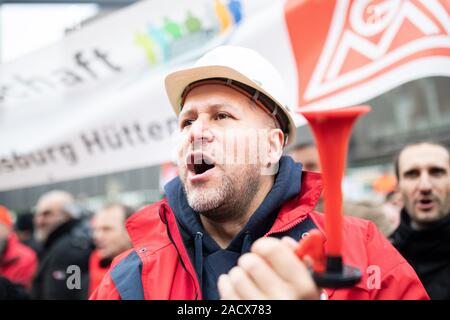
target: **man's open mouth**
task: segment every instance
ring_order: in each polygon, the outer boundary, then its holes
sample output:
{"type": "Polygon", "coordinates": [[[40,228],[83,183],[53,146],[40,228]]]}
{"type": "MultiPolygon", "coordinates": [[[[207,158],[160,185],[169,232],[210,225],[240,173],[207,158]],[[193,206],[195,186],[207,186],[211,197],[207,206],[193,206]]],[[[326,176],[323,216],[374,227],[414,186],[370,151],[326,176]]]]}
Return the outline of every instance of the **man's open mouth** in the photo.
{"type": "Polygon", "coordinates": [[[429,210],[433,208],[434,203],[433,199],[429,198],[422,198],[417,201],[417,206],[422,210],[429,210]]]}
{"type": "Polygon", "coordinates": [[[193,153],[187,156],[187,166],[188,170],[196,175],[199,175],[204,173],[209,170],[214,168],[215,167],[214,162],[211,157],[203,153],[193,153]]]}

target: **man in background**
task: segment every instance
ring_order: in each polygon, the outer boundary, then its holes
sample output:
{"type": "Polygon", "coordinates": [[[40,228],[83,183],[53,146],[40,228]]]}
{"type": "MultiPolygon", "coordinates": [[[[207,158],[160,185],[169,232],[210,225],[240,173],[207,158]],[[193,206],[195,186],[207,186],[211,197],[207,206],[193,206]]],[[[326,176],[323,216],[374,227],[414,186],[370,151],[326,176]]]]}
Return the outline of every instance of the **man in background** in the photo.
{"type": "Polygon", "coordinates": [[[89,265],[89,294],[93,292],[101,281],[108,270],[112,261],[116,256],[132,247],[125,225],[126,220],[134,213],[133,209],[122,204],[110,204],[97,211],[92,221],[93,231],[93,237],[96,249],[91,254],[89,265]]]}
{"type": "Polygon", "coordinates": [[[395,162],[396,175],[399,183],[398,188],[403,198],[404,206],[401,212],[401,220],[400,225],[391,237],[393,244],[412,266],[421,280],[431,299],[450,299],[450,166],[450,155],[448,150],[445,146],[431,142],[421,142],[406,146],[400,152],[395,162]]]}
{"type": "Polygon", "coordinates": [[[42,251],[39,258],[39,267],[37,275],[33,283],[33,299],[56,299],[71,300],[86,299],[88,292],[88,269],[89,257],[93,248],[88,229],[83,225],[82,212],[75,204],[73,196],[65,191],[55,190],[44,194],[39,198],[34,219],[36,238],[42,242],[42,251]]]}

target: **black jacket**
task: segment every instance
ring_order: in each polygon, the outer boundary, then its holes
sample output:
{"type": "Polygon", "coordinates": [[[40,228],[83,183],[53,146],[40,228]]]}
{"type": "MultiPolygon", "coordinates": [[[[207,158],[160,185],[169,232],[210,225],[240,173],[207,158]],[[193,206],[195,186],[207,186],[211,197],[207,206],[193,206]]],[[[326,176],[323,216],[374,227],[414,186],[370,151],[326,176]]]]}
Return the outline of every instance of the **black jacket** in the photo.
{"type": "Polygon", "coordinates": [[[425,230],[418,231],[411,228],[411,220],[404,208],[401,213],[401,221],[400,225],[394,233],[390,237],[393,244],[397,249],[407,260],[415,270],[427,291],[431,299],[450,299],[450,214],[433,226],[425,230]]]}
{"type": "Polygon", "coordinates": [[[0,276],[0,300],[27,300],[30,298],[24,287],[19,284],[11,282],[10,280],[2,276],[0,276]]]}
{"type": "Polygon", "coordinates": [[[83,222],[76,220],[72,220],[65,223],[52,232],[43,246],[43,249],[39,258],[39,265],[37,273],[33,283],[32,294],[33,299],[51,299],[72,300],[87,299],[89,278],[88,275],[89,259],[93,246],[88,229],[83,222]]]}

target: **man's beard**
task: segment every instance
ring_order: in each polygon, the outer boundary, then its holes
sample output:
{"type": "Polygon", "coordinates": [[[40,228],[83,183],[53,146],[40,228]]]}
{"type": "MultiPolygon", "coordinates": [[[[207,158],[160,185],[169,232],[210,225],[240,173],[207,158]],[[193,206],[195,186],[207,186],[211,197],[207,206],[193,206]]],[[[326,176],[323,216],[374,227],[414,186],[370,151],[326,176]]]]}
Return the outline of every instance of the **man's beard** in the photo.
{"type": "Polygon", "coordinates": [[[260,182],[260,168],[256,165],[249,165],[240,170],[229,170],[234,173],[231,175],[224,173],[219,187],[215,188],[187,190],[185,184],[183,186],[189,204],[192,209],[209,219],[219,222],[229,221],[237,218],[246,212],[258,190],[260,182]]]}
{"type": "Polygon", "coordinates": [[[44,242],[46,238],[46,237],[45,233],[39,230],[35,230],[34,234],[34,238],[39,242],[44,242]]]}
{"type": "Polygon", "coordinates": [[[407,200],[409,199],[405,196],[403,198],[405,205],[404,207],[408,213],[411,219],[411,223],[420,228],[420,229],[433,227],[437,224],[449,214],[450,214],[450,200],[447,198],[442,201],[438,197],[433,197],[433,201],[434,201],[437,208],[434,210],[436,210],[433,214],[429,212],[427,214],[420,210],[416,209],[415,202],[407,200]]]}

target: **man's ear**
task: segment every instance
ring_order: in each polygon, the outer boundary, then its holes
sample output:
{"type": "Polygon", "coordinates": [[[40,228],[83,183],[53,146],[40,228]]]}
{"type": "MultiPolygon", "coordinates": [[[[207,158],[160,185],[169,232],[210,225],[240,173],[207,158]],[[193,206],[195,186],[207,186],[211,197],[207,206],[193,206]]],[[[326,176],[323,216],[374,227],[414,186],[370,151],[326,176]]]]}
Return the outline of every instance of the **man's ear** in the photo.
{"type": "Polygon", "coordinates": [[[268,138],[268,149],[267,158],[268,162],[272,165],[278,162],[281,157],[283,153],[284,139],[284,134],[281,129],[276,128],[278,129],[272,129],[269,131],[268,138]]]}
{"type": "Polygon", "coordinates": [[[73,216],[69,213],[67,211],[61,210],[61,214],[62,216],[64,221],[68,221],[73,219],[73,216]]]}

